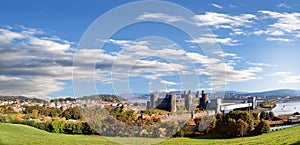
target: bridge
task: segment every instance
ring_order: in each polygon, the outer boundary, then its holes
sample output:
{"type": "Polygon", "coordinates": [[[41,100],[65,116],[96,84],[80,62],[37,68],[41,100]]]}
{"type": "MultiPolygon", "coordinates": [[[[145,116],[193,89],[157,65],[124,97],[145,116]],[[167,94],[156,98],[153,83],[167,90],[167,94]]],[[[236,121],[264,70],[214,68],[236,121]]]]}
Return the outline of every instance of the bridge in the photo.
{"type": "Polygon", "coordinates": [[[270,132],[276,131],[284,129],[293,127],[298,125],[300,124],[292,124],[294,125],[290,125],[278,126],[272,127],[270,128],[270,132]]]}
{"type": "Polygon", "coordinates": [[[235,104],[229,103],[225,103],[220,105],[220,110],[221,112],[230,111],[238,109],[243,109],[250,108],[252,107],[252,103],[245,103],[235,104]]]}

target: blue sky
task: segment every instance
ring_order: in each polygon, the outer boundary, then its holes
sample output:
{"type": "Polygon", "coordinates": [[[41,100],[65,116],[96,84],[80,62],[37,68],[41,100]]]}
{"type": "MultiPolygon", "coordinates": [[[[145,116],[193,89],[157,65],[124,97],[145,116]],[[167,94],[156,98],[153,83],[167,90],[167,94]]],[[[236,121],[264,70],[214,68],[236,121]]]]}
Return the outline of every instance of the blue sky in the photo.
{"type": "Polygon", "coordinates": [[[92,0],[79,2],[70,1],[2,0],[0,7],[0,71],[0,95],[23,95],[47,98],[48,97],[74,96],[74,89],[77,96],[99,93],[119,94],[124,93],[142,93],[190,89],[194,91],[203,89],[209,91],[227,90],[248,91],[259,91],[288,88],[293,89],[299,89],[300,81],[299,57],[300,21],[300,2],[294,1],[243,1],[239,0],[225,1],[204,1],[192,0],[188,2],[176,1],[171,2],[190,10],[194,15],[185,15],[176,13],[177,9],[170,7],[157,6],[154,11],[147,5],[139,7],[135,10],[132,6],[132,13],[123,12],[102,22],[98,17],[107,15],[110,10],[131,1],[96,1],[92,0]],[[130,18],[136,11],[137,15],[133,19],[138,22],[127,26],[115,32],[108,38],[103,38],[101,34],[118,24],[130,18]],[[192,37],[185,31],[177,27],[182,24],[187,25],[197,33],[197,38],[192,37]],[[72,74],[74,70],[76,75],[74,88],[72,74]],[[108,29],[100,29],[100,25],[104,25],[108,29]],[[77,61],[73,66],[73,60],[74,56],[77,61]],[[103,48],[98,44],[104,44],[103,48]]]}

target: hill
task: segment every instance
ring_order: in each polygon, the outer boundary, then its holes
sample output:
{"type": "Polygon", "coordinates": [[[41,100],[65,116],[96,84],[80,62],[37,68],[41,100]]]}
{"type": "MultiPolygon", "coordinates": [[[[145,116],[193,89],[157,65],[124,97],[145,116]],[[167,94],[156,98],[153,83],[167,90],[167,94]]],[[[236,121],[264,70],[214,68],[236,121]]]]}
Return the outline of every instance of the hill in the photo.
{"type": "Polygon", "coordinates": [[[86,96],[75,98],[56,98],[49,101],[52,102],[60,102],[67,101],[82,100],[94,100],[96,101],[101,100],[105,101],[114,102],[127,101],[126,99],[120,96],[105,94],[100,94],[98,95],[94,95],[86,96]]]}
{"type": "Polygon", "coordinates": [[[41,130],[28,126],[17,124],[0,123],[0,144],[3,145],[17,145],[36,144],[40,144],[40,145],[44,144],[51,145],[63,144],[67,145],[68,144],[72,145],[93,144],[115,144],[111,142],[100,136],[77,135],[73,135],[59,134],[51,133],[41,130]]]}
{"type": "MultiPolygon", "coordinates": [[[[105,138],[100,136],[78,135],[70,135],[49,133],[45,131],[39,130],[32,127],[27,126],[18,124],[12,124],[0,123],[0,144],[18,145],[35,144],[45,144],[49,145],[53,144],[71,144],[69,145],[77,144],[79,145],[84,144],[88,145],[89,144],[100,144],[98,145],[105,144],[116,144],[111,142],[105,138]]],[[[265,134],[258,136],[246,137],[242,138],[224,139],[217,139],[209,138],[211,139],[191,138],[174,138],[168,139],[158,144],[196,144],[256,144],[273,144],[271,145],[278,144],[300,144],[300,125],[295,127],[275,132],[265,134]]],[[[133,145],[134,138],[126,138],[131,140],[133,145]]],[[[151,139],[145,139],[145,143],[146,142],[151,139]]]]}
{"type": "Polygon", "coordinates": [[[251,93],[247,93],[247,95],[258,96],[300,96],[300,92],[299,90],[285,89],[281,89],[279,90],[275,90],[260,92],[251,93]]]}
{"type": "Polygon", "coordinates": [[[0,101],[14,101],[18,100],[23,101],[29,101],[41,103],[46,102],[45,100],[37,98],[33,98],[22,96],[0,96],[0,101]]]}

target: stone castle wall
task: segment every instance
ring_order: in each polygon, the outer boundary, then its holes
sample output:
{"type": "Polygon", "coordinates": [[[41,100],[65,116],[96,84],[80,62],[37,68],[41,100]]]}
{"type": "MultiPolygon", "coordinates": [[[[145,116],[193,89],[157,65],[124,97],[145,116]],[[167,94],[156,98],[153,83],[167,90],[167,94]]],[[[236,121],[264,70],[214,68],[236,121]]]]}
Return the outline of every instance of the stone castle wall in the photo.
{"type": "MultiPolygon", "coordinates": [[[[184,90],[184,93],[179,95],[181,97],[177,97],[176,94],[167,94],[166,97],[163,98],[159,98],[159,95],[155,93],[151,93],[150,96],[150,101],[147,102],[147,109],[157,109],[166,110],[172,112],[180,111],[181,110],[185,110],[190,112],[194,110],[197,107],[201,106],[201,96],[205,96],[204,103],[208,100],[208,96],[204,94],[201,95],[198,90],[195,96],[194,97],[192,93],[190,90],[187,94],[184,90]]],[[[205,105],[202,105],[206,107],[206,103],[205,105]]],[[[204,93],[203,90],[202,93],[204,93]]]]}

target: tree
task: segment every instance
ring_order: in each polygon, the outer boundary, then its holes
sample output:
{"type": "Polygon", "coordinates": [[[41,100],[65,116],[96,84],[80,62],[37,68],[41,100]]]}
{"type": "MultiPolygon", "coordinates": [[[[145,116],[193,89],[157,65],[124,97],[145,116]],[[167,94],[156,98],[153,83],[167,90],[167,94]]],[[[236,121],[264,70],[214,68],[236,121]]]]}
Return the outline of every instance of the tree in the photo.
{"type": "Polygon", "coordinates": [[[53,128],[53,132],[56,133],[64,133],[64,131],[65,121],[61,120],[56,120],[51,123],[51,124],[53,128]]]}
{"type": "Polygon", "coordinates": [[[81,112],[80,112],[79,108],[69,108],[65,110],[60,116],[60,117],[64,117],[68,120],[69,119],[73,119],[78,120],[82,118],[81,112]]]}
{"type": "Polygon", "coordinates": [[[241,119],[240,119],[236,122],[236,126],[237,132],[236,131],[237,135],[236,133],[237,136],[242,136],[242,137],[247,134],[247,130],[248,124],[241,119]]]}
{"type": "Polygon", "coordinates": [[[258,112],[253,112],[252,115],[254,119],[255,120],[259,120],[260,119],[259,114],[258,112]]]}
{"type": "Polygon", "coordinates": [[[258,134],[266,133],[270,130],[270,126],[268,122],[263,119],[262,119],[255,129],[255,132],[258,134]]]}
{"type": "Polygon", "coordinates": [[[40,112],[36,109],[33,109],[32,112],[32,116],[33,114],[34,118],[38,118],[38,113],[40,112]]]}
{"type": "Polygon", "coordinates": [[[266,119],[267,117],[267,113],[264,111],[263,110],[260,114],[260,119],[266,119]]]}
{"type": "Polygon", "coordinates": [[[274,112],[270,111],[269,113],[269,117],[270,119],[274,119],[275,117],[275,116],[274,112]]]}
{"type": "Polygon", "coordinates": [[[232,118],[236,120],[236,121],[240,119],[247,123],[248,124],[247,128],[247,132],[248,130],[249,132],[254,129],[254,121],[253,117],[249,112],[245,111],[232,111],[228,114],[228,118],[232,118]]]}

